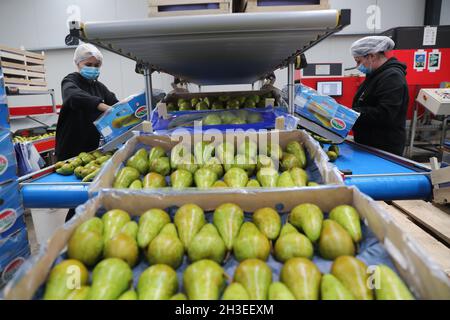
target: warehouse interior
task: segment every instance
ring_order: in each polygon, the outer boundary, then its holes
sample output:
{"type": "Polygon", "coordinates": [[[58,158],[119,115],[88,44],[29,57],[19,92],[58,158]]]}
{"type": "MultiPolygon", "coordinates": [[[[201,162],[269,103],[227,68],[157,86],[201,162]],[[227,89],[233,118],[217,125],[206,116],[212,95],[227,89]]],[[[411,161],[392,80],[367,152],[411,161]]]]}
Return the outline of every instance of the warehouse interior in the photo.
{"type": "Polygon", "coordinates": [[[450,139],[447,132],[450,112],[450,0],[127,0],[2,0],[0,10],[0,300],[450,300],[450,139]],[[70,266],[82,271],[76,287],[67,286],[70,266]],[[357,277],[367,281],[366,285],[357,282],[357,277]]]}

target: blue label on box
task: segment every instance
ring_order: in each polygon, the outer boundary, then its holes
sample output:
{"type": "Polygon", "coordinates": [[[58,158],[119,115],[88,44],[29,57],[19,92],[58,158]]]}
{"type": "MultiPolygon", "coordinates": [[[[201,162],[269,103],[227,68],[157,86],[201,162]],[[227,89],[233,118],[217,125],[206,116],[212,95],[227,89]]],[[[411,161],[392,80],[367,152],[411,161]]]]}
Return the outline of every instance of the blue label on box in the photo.
{"type": "Polygon", "coordinates": [[[132,96],[116,104],[99,118],[94,123],[100,133],[107,143],[108,142],[121,135],[133,127],[140,123],[146,118],[147,112],[145,94],[141,94],[132,96]]]}
{"type": "Polygon", "coordinates": [[[338,103],[332,98],[328,96],[321,95],[316,91],[306,86],[300,85],[296,85],[294,105],[295,103],[295,112],[299,115],[344,138],[347,136],[360,114],[338,103]]]}
{"type": "Polygon", "coordinates": [[[18,229],[25,227],[25,223],[23,217],[23,208],[21,204],[21,197],[19,192],[17,180],[10,183],[0,186],[0,239],[3,239],[7,237],[18,229]]]}
{"type": "Polygon", "coordinates": [[[14,274],[30,255],[30,249],[28,239],[27,230],[23,228],[10,235],[7,239],[0,239],[0,287],[4,286],[13,276],[14,274]]]}

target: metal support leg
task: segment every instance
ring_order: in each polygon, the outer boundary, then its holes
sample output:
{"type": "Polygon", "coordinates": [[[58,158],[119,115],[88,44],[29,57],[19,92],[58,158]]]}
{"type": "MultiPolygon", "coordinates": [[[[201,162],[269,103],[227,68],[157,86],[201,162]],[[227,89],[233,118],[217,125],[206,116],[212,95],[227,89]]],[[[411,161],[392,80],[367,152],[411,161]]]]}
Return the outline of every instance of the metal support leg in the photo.
{"type": "Polygon", "coordinates": [[[50,90],[49,92],[51,97],[52,105],[52,107],[53,113],[57,113],[56,103],[54,90],[50,90]]]}
{"type": "Polygon", "coordinates": [[[441,137],[440,146],[440,152],[442,153],[443,148],[445,144],[447,128],[448,116],[445,116],[442,125],[441,137]]]}
{"type": "Polygon", "coordinates": [[[254,81],[251,85],[251,90],[254,91],[254,81]]]}
{"type": "Polygon", "coordinates": [[[151,122],[151,117],[153,104],[152,89],[152,83],[151,72],[149,66],[144,67],[145,87],[145,91],[147,110],[147,120],[151,122]]]}
{"type": "Polygon", "coordinates": [[[412,122],[411,126],[410,137],[410,141],[408,153],[408,158],[412,159],[412,158],[414,143],[415,136],[417,123],[417,118],[418,108],[417,103],[418,102],[414,103],[414,110],[412,122]]]}
{"type": "Polygon", "coordinates": [[[294,91],[295,87],[294,79],[295,71],[295,66],[294,62],[290,62],[288,65],[288,98],[289,112],[290,114],[294,114],[294,99],[295,95],[294,91]]]}

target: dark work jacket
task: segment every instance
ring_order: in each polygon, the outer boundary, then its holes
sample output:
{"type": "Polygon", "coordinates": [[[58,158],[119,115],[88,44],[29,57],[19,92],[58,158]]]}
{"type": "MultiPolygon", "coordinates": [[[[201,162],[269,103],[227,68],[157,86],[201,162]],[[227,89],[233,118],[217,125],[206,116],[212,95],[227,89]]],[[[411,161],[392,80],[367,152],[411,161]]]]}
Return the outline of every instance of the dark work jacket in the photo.
{"type": "Polygon", "coordinates": [[[62,81],[61,85],[63,104],[59,116],[57,124],[56,143],[56,156],[59,161],[76,156],[81,152],[86,152],[94,150],[99,147],[100,136],[93,122],[103,113],[97,109],[98,104],[102,102],[108,105],[112,105],[118,102],[114,93],[110,92],[105,85],[98,81],[88,80],[81,76],[77,71],[66,76],[62,81]]]}
{"type": "Polygon", "coordinates": [[[373,72],[369,74],[359,88],[353,100],[353,109],[361,114],[353,128],[354,136],[356,142],[370,146],[393,153],[398,155],[402,155],[405,144],[406,136],[405,124],[409,98],[408,89],[406,79],[406,66],[395,58],[390,58],[383,65],[373,72]]]}

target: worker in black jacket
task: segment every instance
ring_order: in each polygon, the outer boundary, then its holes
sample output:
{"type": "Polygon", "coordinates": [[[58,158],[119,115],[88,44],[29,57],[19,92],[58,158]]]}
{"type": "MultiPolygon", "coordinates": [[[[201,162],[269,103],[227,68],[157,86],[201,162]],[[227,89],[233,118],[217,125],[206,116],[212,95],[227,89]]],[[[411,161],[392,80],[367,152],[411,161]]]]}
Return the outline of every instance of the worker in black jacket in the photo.
{"type": "Polygon", "coordinates": [[[356,142],[377,148],[401,156],[405,145],[406,137],[405,123],[409,99],[408,89],[406,79],[406,65],[400,62],[395,58],[387,58],[385,52],[393,49],[395,45],[394,41],[388,37],[380,36],[371,36],[360,39],[353,44],[351,50],[353,56],[358,66],[358,70],[366,74],[366,78],[359,88],[353,100],[353,109],[361,114],[353,127],[354,137],[356,142]]]}
{"type": "Polygon", "coordinates": [[[86,43],[77,47],[74,56],[74,61],[79,71],[71,73],[62,80],[62,95],[63,103],[58,120],[56,136],[56,154],[58,161],[67,159],[76,156],[81,152],[88,152],[99,148],[100,135],[93,123],[101,114],[107,110],[118,101],[114,93],[110,92],[106,86],[97,80],[100,73],[100,69],[103,59],[101,52],[94,46],[86,43]]]}

